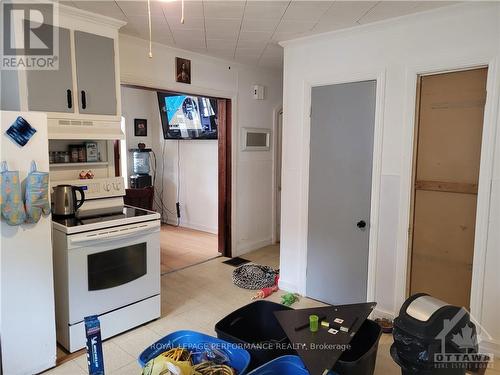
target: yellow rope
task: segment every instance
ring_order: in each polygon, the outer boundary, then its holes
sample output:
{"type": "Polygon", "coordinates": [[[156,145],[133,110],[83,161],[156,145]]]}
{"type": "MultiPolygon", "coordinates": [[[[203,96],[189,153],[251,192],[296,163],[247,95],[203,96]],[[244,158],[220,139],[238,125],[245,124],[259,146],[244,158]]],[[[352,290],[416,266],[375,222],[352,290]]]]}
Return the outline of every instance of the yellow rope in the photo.
{"type": "Polygon", "coordinates": [[[217,365],[211,362],[204,362],[197,365],[193,366],[193,370],[201,375],[235,375],[235,371],[230,367],[226,365],[217,365]]]}

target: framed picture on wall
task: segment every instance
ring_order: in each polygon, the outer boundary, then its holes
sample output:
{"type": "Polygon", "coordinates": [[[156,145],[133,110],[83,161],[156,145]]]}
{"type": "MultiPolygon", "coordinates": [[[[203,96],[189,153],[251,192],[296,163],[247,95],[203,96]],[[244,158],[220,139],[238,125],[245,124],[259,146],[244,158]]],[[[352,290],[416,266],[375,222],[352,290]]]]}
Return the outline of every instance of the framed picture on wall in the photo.
{"type": "Polygon", "coordinates": [[[187,84],[191,84],[191,61],[187,59],[176,57],[176,82],[184,83],[187,84]]]}
{"type": "Polygon", "coordinates": [[[134,119],[134,135],[137,137],[146,137],[147,135],[147,119],[134,119]]]}

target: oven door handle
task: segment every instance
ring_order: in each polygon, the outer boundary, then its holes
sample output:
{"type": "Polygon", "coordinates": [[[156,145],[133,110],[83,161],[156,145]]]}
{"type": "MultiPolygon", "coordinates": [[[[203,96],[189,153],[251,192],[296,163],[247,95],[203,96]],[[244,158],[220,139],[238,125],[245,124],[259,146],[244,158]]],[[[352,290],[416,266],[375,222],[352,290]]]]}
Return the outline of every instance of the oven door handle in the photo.
{"type": "Polygon", "coordinates": [[[107,231],[100,232],[93,234],[87,234],[84,236],[80,236],[69,239],[72,245],[79,244],[79,245],[90,242],[99,241],[114,240],[129,237],[133,235],[141,235],[150,233],[158,230],[159,229],[156,225],[152,226],[151,224],[143,224],[132,227],[128,227],[120,229],[111,229],[107,231]]]}

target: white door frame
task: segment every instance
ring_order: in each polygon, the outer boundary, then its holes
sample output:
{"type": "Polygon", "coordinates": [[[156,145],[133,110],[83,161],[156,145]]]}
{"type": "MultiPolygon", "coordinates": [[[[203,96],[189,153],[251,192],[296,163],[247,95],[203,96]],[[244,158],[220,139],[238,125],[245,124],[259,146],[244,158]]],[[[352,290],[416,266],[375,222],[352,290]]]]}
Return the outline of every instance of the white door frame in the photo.
{"type": "Polygon", "coordinates": [[[395,282],[396,287],[394,301],[395,306],[401,306],[407,297],[407,282],[409,275],[408,269],[410,249],[409,244],[409,236],[413,171],[413,157],[415,126],[415,117],[417,94],[417,84],[418,76],[444,73],[456,71],[488,67],[487,88],[487,95],[484,114],[477,205],[472,279],[470,308],[472,315],[477,322],[482,323],[482,308],[488,234],[488,226],[490,210],[491,184],[493,174],[494,154],[497,126],[497,116],[498,104],[493,99],[498,97],[500,78],[498,74],[498,60],[489,60],[464,62],[462,65],[450,64],[419,66],[407,69],[406,76],[407,97],[406,104],[405,138],[403,140],[402,165],[400,199],[401,204],[399,222],[395,282]]]}
{"type": "Polygon", "coordinates": [[[301,163],[301,186],[302,194],[301,230],[300,237],[302,241],[299,251],[300,255],[300,263],[307,266],[299,268],[299,293],[306,296],[307,272],[308,205],[309,185],[310,134],[311,126],[310,112],[311,104],[311,93],[313,87],[376,80],[376,101],[372,166],[371,210],[370,211],[369,244],[367,288],[367,301],[375,300],[375,278],[377,254],[380,192],[382,165],[383,117],[384,109],[386,77],[385,71],[350,74],[343,75],[337,79],[304,82],[304,112],[302,136],[302,144],[304,148],[303,159],[301,163]]]}
{"type": "Polygon", "coordinates": [[[277,233],[277,224],[279,220],[281,220],[277,207],[278,201],[278,172],[282,173],[282,162],[281,165],[280,171],[278,171],[278,165],[279,161],[278,159],[282,157],[283,125],[283,116],[281,122],[281,132],[279,128],[280,126],[279,116],[284,112],[282,106],[280,106],[274,110],[273,114],[274,118],[273,123],[273,132],[274,136],[272,141],[273,145],[273,196],[272,203],[273,201],[272,214],[273,221],[272,224],[272,243],[274,244],[278,242],[279,240],[277,233]],[[281,142],[281,150],[279,150],[279,146],[281,142]]]}

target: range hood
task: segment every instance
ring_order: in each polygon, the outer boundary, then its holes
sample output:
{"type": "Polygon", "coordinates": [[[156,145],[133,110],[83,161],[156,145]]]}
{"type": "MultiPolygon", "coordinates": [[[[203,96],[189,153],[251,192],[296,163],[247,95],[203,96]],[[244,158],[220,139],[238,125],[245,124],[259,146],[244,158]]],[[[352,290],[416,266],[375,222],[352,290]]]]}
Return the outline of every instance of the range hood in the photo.
{"type": "Polygon", "coordinates": [[[121,140],[125,139],[125,136],[121,129],[121,125],[120,121],[108,120],[82,119],[73,119],[67,118],[63,119],[57,118],[48,118],[48,139],[63,139],[86,140],[90,139],[95,140],[121,140]]]}

